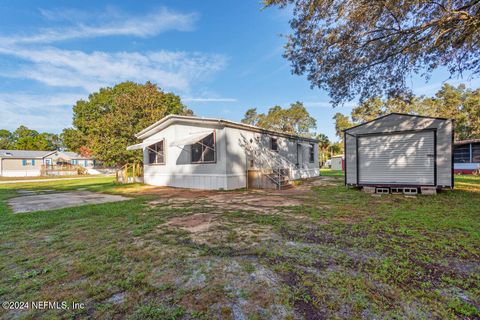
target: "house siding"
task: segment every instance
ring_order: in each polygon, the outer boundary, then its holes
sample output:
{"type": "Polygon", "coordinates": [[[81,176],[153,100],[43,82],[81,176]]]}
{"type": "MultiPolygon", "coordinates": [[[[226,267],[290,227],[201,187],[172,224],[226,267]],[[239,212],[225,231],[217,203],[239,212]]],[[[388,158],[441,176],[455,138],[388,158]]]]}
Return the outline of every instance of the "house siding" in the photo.
{"type": "Polygon", "coordinates": [[[2,176],[7,177],[22,177],[41,176],[41,168],[43,163],[43,159],[20,159],[2,158],[1,173],[2,176]],[[29,164],[23,167],[23,160],[27,160],[29,164]],[[31,165],[31,160],[35,160],[35,164],[31,165]]]}
{"type": "Polygon", "coordinates": [[[272,152],[268,151],[270,147],[270,138],[275,136],[278,140],[279,150],[277,157],[284,162],[284,167],[291,167],[291,178],[296,179],[319,176],[318,159],[318,145],[314,143],[314,151],[315,161],[310,164],[308,157],[308,150],[304,150],[300,160],[301,168],[295,168],[296,160],[296,139],[281,137],[270,134],[260,133],[228,127],[221,125],[194,125],[180,122],[170,125],[146,139],[154,141],[164,139],[165,147],[165,164],[148,164],[148,153],[147,148],[143,148],[144,164],[144,182],[152,185],[202,189],[235,189],[247,187],[247,170],[249,157],[254,157],[256,167],[261,166],[262,162],[258,158],[272,157],[272,152]],[[215,130],[216,140],[216,163],[203,163],[199,164],[191,163],[190,146],[171,146],[172,141],[179,138],[207,130],[215,130]]]}
{"type": "Polygon", "coordinates": [[[165,164],[148,164],[148,153],[147,148],[143,148],[144,162],[144,179],[145,183],[153,185],[203,189],[227,189],[227,178],[225,174],[226,160],[224,128],[220,126],[194,126],[186,124],[174,124],[155,134],[148,138],[148,140],[161,139],[165,139],[165,164]],[[190,146],[171,146],[172,142],[179,138],[188,135],[204,131],[207,130],[215,130],[216,144],[216,161],[213,163],[191,163],[191,159],[190,146]]]}

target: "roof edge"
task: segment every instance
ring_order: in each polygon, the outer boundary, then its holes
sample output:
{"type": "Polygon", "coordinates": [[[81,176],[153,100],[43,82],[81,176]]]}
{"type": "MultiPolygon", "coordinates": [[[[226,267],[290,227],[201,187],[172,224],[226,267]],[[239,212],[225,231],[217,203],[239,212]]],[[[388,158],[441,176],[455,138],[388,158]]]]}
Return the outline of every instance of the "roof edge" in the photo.
{"type": "Polygon", "coordinates": [[[357,125],[351,127],[346,129],[342,130],[342,132],[346,132],[350,130],[367,124],[384,118],[393,115],[407,116],[411,117],[422,118],[432,119],[439,120],[452,120],[448,118],[438,117],[436,117],[420,115],[414,115],[405,113],[393,112],[376,118],[357,125]]]}
{"type": "Polygon", "coordinates": [[[161,125],[166,123],[170,120],[173,121],[177,120],[181,121],[182,120],[193,123],[197,122],[205,122],[212,123],[221,124],[225,126],[239,129],[243,129],[249,131],[262,133],[302,140],[318,143],[319,141],[318,139],[289,134],[266,129],[260,128],[259,127],[245,124],[228,120],[220,119],[199,117],[176,115],[168,115],[136,134],[135,133],[135,137],[139,139],[145,139],[156,132],[149,134],[148,133],[161,125]]]}

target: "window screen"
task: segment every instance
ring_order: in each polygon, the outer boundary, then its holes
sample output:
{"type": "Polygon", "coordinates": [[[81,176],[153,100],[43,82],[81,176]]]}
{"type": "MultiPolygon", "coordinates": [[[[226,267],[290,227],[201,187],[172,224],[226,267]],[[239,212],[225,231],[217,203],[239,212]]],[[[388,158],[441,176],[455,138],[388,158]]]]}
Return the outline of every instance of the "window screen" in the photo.
{"type": "Polygon", "coordinates": [[[315,161],[314,150],[314,144],[311,144],[309,150],[309,162],[312,163],[315,161]]]}
{"type": "Polygon", "coordinates": [[[276,151],[278,151],[278,142],[277,138],[271,138],[271,150],[276,151]]]}
{"type": "Polygon", "coordinates": [[[480,163],[480,143],[473,143],[472,146],[472,162],[476,163],[480,163]]]}
{"type": "Polygon", "coordinates": [[[211,162],[215,162],[215,137],[213,132],[211,134],[191,146],[191,161],[194,163],[211,162]]]}
{"type": "Polygon", "coordinates": [[[149,164],[164,164],[165,157],[164,156],[164,140],[161,141],[148,147],[148,154],[149,164]]]}
{"type": "Polygon", "coordinates": [[[454,162],[457,163],[469,163],[470,161],[470,148],[469,144],[466,144],[464,145],[455,146],[454,149],[454,162]]]}

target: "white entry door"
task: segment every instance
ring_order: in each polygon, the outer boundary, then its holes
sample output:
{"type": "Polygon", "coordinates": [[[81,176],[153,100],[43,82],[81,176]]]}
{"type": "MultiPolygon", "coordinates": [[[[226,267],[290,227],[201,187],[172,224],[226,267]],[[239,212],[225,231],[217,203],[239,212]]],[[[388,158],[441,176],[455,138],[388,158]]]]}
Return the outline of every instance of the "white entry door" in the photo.
{"type": "Polygon", "coordinates": [[[423,132],[376,135],[359,137],[358,141],[359,179],[360,184],[434,185],[435,173],[434,131],[421,131],[423,132]]]}

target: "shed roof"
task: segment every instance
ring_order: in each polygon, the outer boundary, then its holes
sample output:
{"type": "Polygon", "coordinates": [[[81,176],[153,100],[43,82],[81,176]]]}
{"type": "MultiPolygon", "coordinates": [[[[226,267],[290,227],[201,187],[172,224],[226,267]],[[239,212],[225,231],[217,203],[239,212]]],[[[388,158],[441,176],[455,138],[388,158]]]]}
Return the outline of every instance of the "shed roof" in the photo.
{"type": "Polygon", "coordinates": [[[0,150],[0,158],[43,158],[55,152],[56,151],[42,151],[22,150],[0,150]]]}
{"type": "Polygon", "coordinates": [[[454,142],[455,145],[460,145],[474,143],[480,143],[480,139],[470,139],[466,140],[459,140],[454,142]]]}
{"type": "Polygon", "coordinates": [[[446,118],[437,117],[433,117],[421,115],[414,115],[410,114],[393,112],[379,117],[374,119],[351,127],[344,130],[343,129],[344,132],[357,128],[376,121],[387,117],[394,116],[408,116],[414,118],[423,118],[441,120],[450,120],[446,118]]]}
{"type": "Polygon", "coordinates": [[[319,140],[311,138],[295,135],[264,129],[254,126],[223,119],[207,118],[190,116],[172,115],[168,115],[150,126],[144,129],[135,135],[139,139],[144,139],[176,122],[181,122],[200,125],[202,124],[221,125],[228,127],[240,129],[248,131],[263,133],[295,139],[317,143],[319,142],[319,140]]]}

